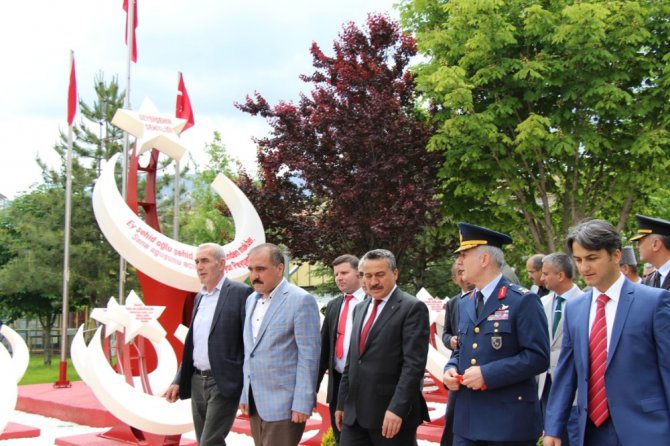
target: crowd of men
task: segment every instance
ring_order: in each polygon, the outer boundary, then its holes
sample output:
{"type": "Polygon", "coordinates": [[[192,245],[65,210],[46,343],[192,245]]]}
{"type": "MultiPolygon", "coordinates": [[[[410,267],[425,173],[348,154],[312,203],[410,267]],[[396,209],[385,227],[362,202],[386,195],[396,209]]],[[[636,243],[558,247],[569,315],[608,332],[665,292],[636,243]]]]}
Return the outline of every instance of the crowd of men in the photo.
{"type": "MultiPolygon", "coordinates": [[[[480,226],[459,222],[460,241],[451,277],[462,291],[446,303],[443,342],[453,353],[444,370],[443,382],[449,391],[442,445],[535,445],[541,436],[545,445],[662,445],[670,440],[670,222],[638,215],[638,232],[631,240],[637,242],[640,259],[652,267],[639,278],[634,248],[622,245],[617,229],[603,220],[587,220],[571,228],[566,238],[566,251],[529,256],[526,267],[534,288],[528,290],[510,279],[502,247],[513,242],[509,236],[480,226]],[[577,272],[588,288],[581,290],[576,283],[577,272]]],[[[430,419],[422,391],[429,341],[429,318],[427,305],[397,287],[398,271],[394,254],[381,248],[369,251],[360,259],[347,253],[331,263],[340,295],[328,302],[322,327],[315,297],[284,279],[284,259],[280,248],[270,243],[254,247],[249,254],[250,287],[225,277],[225,252],[221,246],[209,243],[197,248],[196,265],[203,288],[196,298],[191,326],[187,335],[182,364],[173,385],[164,393],[169,401],[190,397],[197,440],[201,446],[224,445],[238,409],[250,417],[252,436],[256,446],[293,446],[299,443],[307,421],[316,405],[316,394],[324,376],[328,376],[327,398],[336,443],[344,446],[375,445],[415,446],[418,426],[430,419]]]]}

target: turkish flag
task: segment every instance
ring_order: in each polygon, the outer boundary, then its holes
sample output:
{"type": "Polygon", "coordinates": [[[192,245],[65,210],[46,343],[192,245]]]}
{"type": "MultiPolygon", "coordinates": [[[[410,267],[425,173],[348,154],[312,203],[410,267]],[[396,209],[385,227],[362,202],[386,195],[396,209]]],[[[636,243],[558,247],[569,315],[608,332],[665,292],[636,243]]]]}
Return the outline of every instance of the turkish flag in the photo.
{"type": "Polygon", "coordinates": [[[72,126],[76,112],[77,102],[77,94],[76,83],[75,66],[74,55],[71,62],[71,68],[69,84],[68,93],[67,122],[68,121],[68,126],[72,126]]]}
{"type": "Polygon", "coordinates": [[[188,94],[186,90],[182,74],[180,72],[179,79],[178,88],[178,92],[176,100],[176,118],[186,119],[187,121],[182,130],[182,132],[188,129],[194,125],[194,117],[193,112],[188,94]]]}
{"type": "MultiPolygon", "coordinates": [[[[136,31],[138,24],[137,4],[138,0],[134,0],[133,5],[133,38],[132,47],[131,60],[136,63],[137,61],[137,46],[136,31]]],[[[126,13],[125,41],[126,44],[128,44],[128,11],[129,7],[128,4],[128,0],[123,0],[123,9],[126,13]]]]}

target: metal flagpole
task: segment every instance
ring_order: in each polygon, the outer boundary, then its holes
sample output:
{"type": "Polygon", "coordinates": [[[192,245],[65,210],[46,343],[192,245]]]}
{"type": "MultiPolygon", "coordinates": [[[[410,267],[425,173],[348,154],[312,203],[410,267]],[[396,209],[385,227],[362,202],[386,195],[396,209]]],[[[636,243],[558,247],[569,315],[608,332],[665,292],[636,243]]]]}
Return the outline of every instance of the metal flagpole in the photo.
{"type": "MultiPolygon", "coordinates": [[[[126,30],[128,51],[127,66],[127,81],[125,103],[125,109],[131,110],[131,103],[130,98],[131,94],[131,72],[133,48],[134,44],[135,0],[129,0],[127,13],[128,17],[126,30]]],[[[125,202],[127,199],[127,187],[128,165],[129,143],[129,134],[125,131],[122,169],[122,195],[125,202]]],[[[125,299],[126,260],[120,254],[119,265],[118,301],[123,306],[125,299]]]]}
{"type": "MultiPolygon", "coordinates": [[[[174,191],[173,218],[173,239],[177,241],[179,240],[179,214],[180,192],[180,164],[179,160],[175,160],[175,168],[174,191]]],[[[182,73],[178,71],[178,86],[181,79],[182,73]]]]}
{"type": "MultiPolygon", "coordinates": [[[[68,145],[66,157],[66,168],[65,207],[64,240],[63,284],[62,299],[61,332],[60,365],[58,382],[54,383],[54,387],[60,388],[71,387],[70,383],[67,379],[67,346],[68,336],[67,332],[69,312],[69,281],[70,271],[69,267],[70,247],[72,176],[73,127],[71,123],[68,123],[68,145]]],[[[71,49],[70,54],[70,66],[72,70],[74,61],[74,53],[71,49]]],[[[72,71],[70,77],[70,82],[72,82],[72,71]]],[[[68,100],[68,116],[70,104],[68,100]]]]}

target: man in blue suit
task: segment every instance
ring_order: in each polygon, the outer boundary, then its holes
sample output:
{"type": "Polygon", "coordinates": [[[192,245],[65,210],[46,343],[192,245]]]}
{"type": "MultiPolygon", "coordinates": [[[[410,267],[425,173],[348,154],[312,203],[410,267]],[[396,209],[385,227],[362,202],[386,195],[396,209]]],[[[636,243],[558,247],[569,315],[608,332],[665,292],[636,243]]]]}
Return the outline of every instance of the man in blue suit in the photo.
{"type": "Polygon", "coordinates": [[[316,404],[316,385],[320,356],[320,316],[315,298],[302,289],[287,282],[284,278],[284,260],[281,250],[275,245],[268,243],[253,248],[249,253],[250,280],[256,292],[247,298],[244,331],[245,360],[244,365],[244,385],[239,409],[249,414],[255,446],[291,446],[299,443],[307,421],[316,404]]]}
{"type": "Polygon", "coordinates": [[[448,389],[455,394],[454,435],[453,444],[457,446],[498,446],[502,445],[534,446],[542,431],[542,417],[535,376],[547,370],[549,363],[549,341],[547,320],[538,295],[509,282],[500,272],[505,262],[501,246],[512,242],[508,235],[466,223],[458,223],[461,236],[457,264],[463,281],[474,284],[476,288],[459,302],[458,347],[445,367],[444,382],[448,389]]]}
{"type": "Polygon", "coordinates": [[[544,446],[560,445],[559,435],[565,428],[576,391],[577,399],[579,444],[599,446],[622,445],[666,445],[670,440],[670,368],[668,360],[670,356],[670,292],[630,282],[620,273],[621,239],[613,225],[601,220],[588,220],[572,228],[566,240],[568,249],[586,283],[592,290],[572,300],[565,308],[563,315],[563,344],[546,412],[544,446]]]}
{"type": "Polygon", "coordinates": [[[225,439],[235,419],[243,383],[242,370],[244,355],[242,332],[245,316],[245,306],[247,298],[253,291],[248,285],[225,278],[225,251],[219,244],[207,243],[197,247],[195,260],[197,273],[204,287],[196,297],[192,321],[184,345],[183,360],[174,382],[163,395],[172,403],[178,399],[191,399],[194,426],[199,446],[226,446],[225,439]]]}

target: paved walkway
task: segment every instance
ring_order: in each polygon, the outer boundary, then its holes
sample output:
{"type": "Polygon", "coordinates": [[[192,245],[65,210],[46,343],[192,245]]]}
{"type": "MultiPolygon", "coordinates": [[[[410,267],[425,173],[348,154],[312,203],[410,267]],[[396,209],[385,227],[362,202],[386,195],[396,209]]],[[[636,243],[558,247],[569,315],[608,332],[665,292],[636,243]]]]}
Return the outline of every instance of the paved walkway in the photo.
{"type": "MultiPolygon", "coordinates": [[[[56,419],[14,410],[14,414],[10,417],[10,421],[40,428],[42,433],[39,437],[7,440],[0,441],[0,446],[44,446],[53,445],[56,438],[75,435],[99,432],[104,432],[106,428],[94,428],[56,419]]],[[[231,432],[227,439],[227,444],[231,446],[254,446],[251,437],[231,432]]],[[[419,440],[418,446],[437,446],[437,443],[433,443],[419,440]]],[[[186,438],[194,439],[196,437],[192,431],[183,435],[186,438]]]]}

